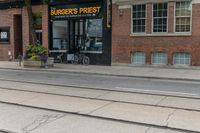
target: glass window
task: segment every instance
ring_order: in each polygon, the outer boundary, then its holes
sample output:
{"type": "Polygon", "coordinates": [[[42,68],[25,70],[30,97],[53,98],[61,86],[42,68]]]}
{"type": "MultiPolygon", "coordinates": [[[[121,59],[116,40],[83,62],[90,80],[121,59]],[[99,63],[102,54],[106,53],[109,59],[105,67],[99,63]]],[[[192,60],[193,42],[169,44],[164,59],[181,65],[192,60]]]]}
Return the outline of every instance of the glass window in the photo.
{"type": "Polygon", "coordinates": [[[39,29],[34,32],[36,32],[36,36],[37,42],[38,44],[42,44],[42,31],[43,30],[39,29]]]}
{"type": "Polygon", "coordinates": [[[174,57],[174,65],[190,65],[191,60],[191,56],[190,53],[184,52],[177,52],[176,54],[175,52],[173,59],[174,57]]]}
{"type": "Polygon", "coordinates": [[[182,1],[180,2],[176,2],[176,9],[175,14],[176,26],[175,31],[178,32],[190,32],[191,30],[191,2],[189,1],[182,1]]]}
{"type": "Polygon", "coordinates": [[[86,33],[85,34],[86,38],[85,39],[85,51],[100,51],[100,52],[102,51],[103,41],[102,39],[103,35],[103,26],[102,28],[103,24],[102,19],[86,19],[85,28],[86,33]]]}
{"type": "Polygon", "coordinates": [[[69,46],[68,45],[68,40],[69,42],[68,35],[68,21],[53,21],[53,41],[52,50],[67,50],[69,46]]]}
{"type": "Polygon", "coordinates": [[[1,42],[4,43],[9,43],[10,39],[9,37],[10,35],[9,36],[10,32],[10,28],[8,27],[0,27],[0,44],[1,42]]]}
{"type": "Polygon", "coordinates": [[[167,32],[167,26],[168,16],[167,18],[168,14],[168,4],[166,3],[157,3],[153,4],[153,32],[167,32]]]}
{"type": "Polygon", "coordinates": [[[163,52],[154,52],[152,55],[152,64],[167,64],[167,54],[163,52]]]}
{"type": "Polygon", "coordinates": [[[133,21],[132,19],[133,23],[133,33],[136,33],[145,32],[146,24],[146,5],[133,5],[133,9],[132,11],[133,15],[132,15],[133,17],[133,21]]]}
{"type": "Polygon", "coordinates": [[[146,60],[146,57],[144,52],[135,52],[133,53],[132,54],[132,64],[136,64],[141,65],[145,64],[146,60]]]}

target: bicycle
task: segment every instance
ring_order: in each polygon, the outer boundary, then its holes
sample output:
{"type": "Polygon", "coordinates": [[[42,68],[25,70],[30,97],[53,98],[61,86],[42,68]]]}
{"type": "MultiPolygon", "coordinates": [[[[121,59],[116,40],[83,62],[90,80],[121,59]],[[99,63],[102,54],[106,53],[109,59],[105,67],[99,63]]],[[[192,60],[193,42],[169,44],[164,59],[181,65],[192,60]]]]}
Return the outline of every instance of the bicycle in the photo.
{"type": "Polygon", "coordinates": [[[64,53],[62,53],[56,56],[58,57],[56,58],[58,63],[63,63],[63,59],[64,53]]]}
{"type": "Polygon", "coordinates": [[[76,52],[74,55],[72,62],[72,64],[78,64],[89,65],[90,63],[90,58],[83,53],[76,52]]]}

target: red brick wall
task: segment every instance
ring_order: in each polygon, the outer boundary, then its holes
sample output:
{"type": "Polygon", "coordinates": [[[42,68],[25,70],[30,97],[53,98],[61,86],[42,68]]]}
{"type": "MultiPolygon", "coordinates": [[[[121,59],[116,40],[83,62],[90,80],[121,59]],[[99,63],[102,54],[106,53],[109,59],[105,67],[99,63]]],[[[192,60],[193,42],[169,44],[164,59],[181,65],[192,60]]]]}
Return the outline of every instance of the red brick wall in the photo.
{"type": "Polygon", "coordinates": [[[8,43],[0,43],[0,60],[9,60],[8,51],[11,51],[12,57],[14,54],[14,29],[13,18],[15,14],[19,14],[20,12],[20,10],[18,9],[10,9],[6,10],[0,10],[0,27],[10,27],[10,42],[8,43]]]}
{"type": "MultiPolygon", "coordinates": [[[[29,36],[28,19],[26,7],[22,8],[24,9],[13,9],[15,8],[4,10],[0,10],[0,27],[10,27],[10,42],[7,44],[0,43],[0,60],[9,60],[8,51],[11,51],[12,55],[15,55],[16,58],[16,53],[13,53],[17,50],[14,50],[14,41],[16,38],[14,39],[14,28],[18,28],[16,27],[14,27],[14,15],[22,15],[22,37],[23,53],[25,53],[26,46],[29,44],[29,36]]],[[[33,9],[34,12],[42,12],[42,21],[43,39],[43,45],[48,48],[48,6],[46,5],[41,5],[39,6],[34,6],[33,9]]]]}
{"type": "MultiPolygon", "coordinates": [[[[173,64],[173,53],[182,51],[189,52],[191,53],[192,59],[192,65],[200,65],[200,12],[200,4],[197,4],[193,5],[192,20],[192,36],[137,36],[130,36],[131,32],[131,9],[124,9],[123,16],[119,16],[118,11],[118,6],[114,4],[112,10],[113,10],[112,31],[112,63],[127,63],[127,64],[131,63],[131,55],[130,55],[132,51],[144,51],[146,54],[146,62],[147,64],[151,64],[151,55],[153,51],[162,51],[167,53],[168,57],[168,63],[169,65],[173,64]]],[[[174,13],[173,11],[169,11],[169,24],[168,28],[170,34],[174,31],[174,25],[173,27],[174,21],[174,13]]],[[[147,33],[151,33],[151,21],[147,23],[147,33]]],[[[169,2],[169,9],[173,9],[174,7],[173,3],[169,2]]],[[[148,13],[147,18],[152,15],[150,14],[152,13],[148,13]]],[[[152,7],[148,4],[147,9],[152,7]]]]}

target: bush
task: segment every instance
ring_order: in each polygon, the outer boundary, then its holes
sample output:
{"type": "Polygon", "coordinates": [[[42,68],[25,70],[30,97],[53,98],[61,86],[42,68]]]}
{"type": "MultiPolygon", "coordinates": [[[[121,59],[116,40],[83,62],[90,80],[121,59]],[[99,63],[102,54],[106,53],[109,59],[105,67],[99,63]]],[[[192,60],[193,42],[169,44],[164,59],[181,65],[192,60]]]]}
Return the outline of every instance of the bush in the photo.
{"type": "Polygon", "coordinates": [[[33,60],[46,62],[48,57],[47,54],[47,50],[44,46],[37,44],[39,45],[28,45],[27,49],[26,50],[26,54],[25,59],[33,59],[33,60]]]}

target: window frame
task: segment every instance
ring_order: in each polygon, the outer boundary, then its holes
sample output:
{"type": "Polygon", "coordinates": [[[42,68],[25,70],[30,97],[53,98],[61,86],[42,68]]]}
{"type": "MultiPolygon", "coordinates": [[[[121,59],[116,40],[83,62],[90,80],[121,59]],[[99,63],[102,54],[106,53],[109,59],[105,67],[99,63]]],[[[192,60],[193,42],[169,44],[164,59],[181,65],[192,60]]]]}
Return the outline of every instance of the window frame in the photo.
{"type": "Polygon", "coordinates": [[[143,3],[139,4],[132,4],[131,7],[131,34],[146,34],[147,30],[147,4],[146,3],[143,3]],[[133,6],[136,5],[145,5],[145,19],[144,17],[145,21],[145,31],[143,32],[133,32],[133,6]]]}
{"type": "MultiPolygon", "coordinates": [[[[191,64],[192,56],[190,52],[175,52],[173,55],[173,65],[176,66],[191,66],[191,64]],[[175,54],[177,54],[177,53],[181,54],[179,53],[184,53],[187,54],[185,53],[189,54],[189,64],[175,64],[175,54]]],[[[184,59],[185,59],[185,58],[184,57],[184,59]]]]}
{"type": "Polygon", "coordinates": [[[134,65],[145,65],[146,63],[146,53],[143,51],[135,51],[131,52],[131,64],[134,65]],[[144,62],[140,63],[142,62],[138,62],[134,63],[134,54],[137,53],[143,53],[144,55],[144,62]]]}
{"type": "Polygon", "coordinates": [[[153,53],[152,51],[151,58],[151,64],[154,65],[167,65],[168,63],[168,57],[166,52],[158,51],[154,51],[153,53]],[[156,53],[160,54],[159,53],[165,54],[165,59],[166,57],[165,62],[166,63],[155,63],[153,62],[154,56],[152,56],[156,53]]]}
{"type": "Polygon", "coordinates": [[[0,37],[0,44],[9,44],[10,42],[10,27],[0,27],[0,32],[2,30],[6,32],[7,32],[7,39],[1,39],[0,37]]]}
{"type": "MultiPolygon", "coordinates": [[[[176,12],[176,8],[177,2],[189,2],[185,0],[181,1],[178,1],[174,2],[174,33],[178,34],[182,34],[191,33],[192,31],[192,9],[193,11],[192,1],[188,1],[190,2],[191,9],[190,18],[190,31],[188,32],[184,32],[180,31],[182,32],[177,32],[176,29],[176,17],[177,19],[176,12]]],[[[179,16],[178,18],[187,18],[187,16],[180,16],[182,17],[179,16]]]]}
{"type": "Polygon", "coordinates": [[[167,2],[155,2],[157,3],[152,3],[152,17],[151,15],[152,19],[152,23],[151,28],[152,26],[152,32],[151,30],[152,34],[167,34],[168,33],[168,29],[169,25],[168,27],[169,21],[169,3],[167,2]],[[166,28],[166,32],[154,32],[154,4],[167,4],[167,16],[166,19],[167,17],[166,28]]]}

